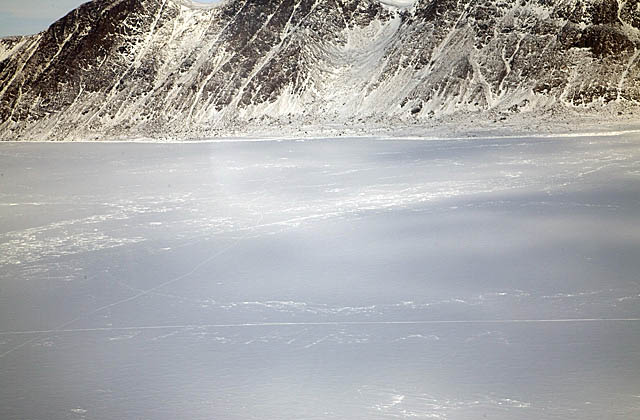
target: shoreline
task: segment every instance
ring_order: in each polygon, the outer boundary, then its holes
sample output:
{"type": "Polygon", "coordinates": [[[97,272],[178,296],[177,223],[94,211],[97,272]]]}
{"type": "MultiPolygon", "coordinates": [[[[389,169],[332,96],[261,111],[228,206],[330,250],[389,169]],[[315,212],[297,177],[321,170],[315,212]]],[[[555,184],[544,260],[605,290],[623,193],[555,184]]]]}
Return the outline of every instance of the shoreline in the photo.
{"type": "Polygon", "coordinates": [[[34,140],[24,139],[25,135],[20,135],[15,138],[0,139],[0,143],[71,143],[108,143],[176,143],[281,141],[302,140],[364,138],[391,140],[460,140],[514,138],[570,138],[592,136],[610,136],[640,133],[640,107],[626,107],[624,111],[605,107],[601,109],[579,112],[574,109],[552,109],[542,113],[524,112],[520,113],[488,112],[458,112],[427,119],[400,119],[386,116],[361,118],[359,122],[334,120],[312,122],[290,116],[253,123],[232,122],[226,127],[205,129],[196,126],[192,131],[168,132],[164,133],[139,129],[119,133],[111,132],[99,133],[93,132],[60,134],[42,133],[33,135],[34,140]]]}

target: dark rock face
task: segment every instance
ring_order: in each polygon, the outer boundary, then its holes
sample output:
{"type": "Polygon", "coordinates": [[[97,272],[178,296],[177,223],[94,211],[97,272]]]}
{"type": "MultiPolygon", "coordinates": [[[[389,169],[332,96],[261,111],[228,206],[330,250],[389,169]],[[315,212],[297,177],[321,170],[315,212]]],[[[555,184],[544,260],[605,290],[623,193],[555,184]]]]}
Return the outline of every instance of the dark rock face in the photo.
{"type": "Polygon", "coordinates": [[[543,0],[521,1],[481,0],[476,1],[418,0],[409,5],[375,0],[229,0],[213,7],[195,5],[186,0],[95,0],[78,8],[38,35],[0,39],[0,139],[59,139],[89,136],[196,136],[257,119],[291,115],[302,122],[335,121],[386,115],[416,119],[458,110],[489,110],[533,109],[559,103],[577,108],[615,101],[640,102],[640,0],[543,0]]]}

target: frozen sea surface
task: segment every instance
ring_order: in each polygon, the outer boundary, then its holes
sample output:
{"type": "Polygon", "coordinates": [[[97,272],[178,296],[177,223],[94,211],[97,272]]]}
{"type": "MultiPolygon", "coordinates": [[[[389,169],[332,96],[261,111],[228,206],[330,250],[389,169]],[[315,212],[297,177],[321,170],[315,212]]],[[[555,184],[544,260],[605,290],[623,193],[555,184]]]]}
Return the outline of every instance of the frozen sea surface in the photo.
{"type": "Polygon", "coordinates": [[[22,419],[377,419],[410,418],[463,420],[490,419],[639,419],[640,411],[640,136],[629,134],[612,137],[490,139],[427,141],[365,139],[167,144],[0,144],[0,419],[22,419]]]}

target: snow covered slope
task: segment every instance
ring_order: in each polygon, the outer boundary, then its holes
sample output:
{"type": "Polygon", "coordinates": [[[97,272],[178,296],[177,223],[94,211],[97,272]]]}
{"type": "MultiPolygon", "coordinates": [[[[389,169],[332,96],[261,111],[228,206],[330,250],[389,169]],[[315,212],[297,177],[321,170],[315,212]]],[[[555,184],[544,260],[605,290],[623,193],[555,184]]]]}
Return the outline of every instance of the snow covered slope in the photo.
{"type": "Polygon", "coordinates": [[[83,5],[38,35],[0,39],[0,139],[78,139],[94,137],[167,136],[189,137],[207,135],[247,124],[332,124],[385,119],[418,121],[457,111],[531,111],[559,105],[585,110],[606,103],[640,103],[640,0],[540,0],[522,1],[486,0],[228,0],[209,6],[186,0],[96,0],[83,5]]]}

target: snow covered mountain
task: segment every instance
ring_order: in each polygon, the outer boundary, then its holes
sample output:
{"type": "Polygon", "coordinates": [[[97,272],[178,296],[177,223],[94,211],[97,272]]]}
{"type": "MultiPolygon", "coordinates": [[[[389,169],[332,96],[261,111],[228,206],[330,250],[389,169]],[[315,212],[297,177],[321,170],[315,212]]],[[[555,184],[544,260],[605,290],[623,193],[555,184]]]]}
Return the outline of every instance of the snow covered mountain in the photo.
{"type": "Polygon", "coordinates": [[[458,111],[496,110],[514,112],[541,109],[559,104],[580,109],[613,102],[640,103],[640,0],[226,0],[210,6],[185,0],[95,0],[79,7],[38,35],[0,39],[0,139],[79,139],[91,137],[164,136],[189,137],[212,134],[233,127],[256,123],[327,124],[386,119],[397,121],[418,120],[458,111]]]}

